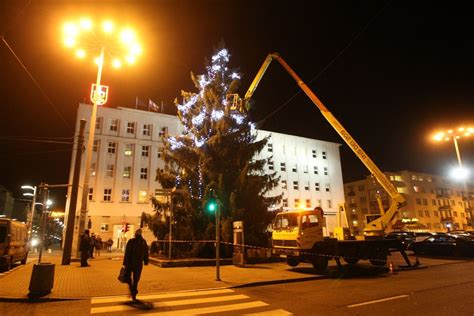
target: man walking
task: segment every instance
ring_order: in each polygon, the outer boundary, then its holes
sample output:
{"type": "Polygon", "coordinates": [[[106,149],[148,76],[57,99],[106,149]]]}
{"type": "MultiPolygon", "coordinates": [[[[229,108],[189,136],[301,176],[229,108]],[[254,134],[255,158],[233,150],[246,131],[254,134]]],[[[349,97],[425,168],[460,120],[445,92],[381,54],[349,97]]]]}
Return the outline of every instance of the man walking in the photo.
{"type": "Polygon", "coordinates": [[[126,274],[130,290],[131,296],[133,301],[137,301],[136,297],[138,292],[137,288],[141,273],[142,272],[143,264],[148,265],[148,247],[146,242],[142,236],[142,230],[138,229],[135,233],[135,237],[128,241],[124,257],[123,265],[126,270],[126,274]]]}
{"type": "Polygon", "coordinates": [[[85,230],[84,234],[81,237],[80,245],[81,261],[81,267],[85,267],[89,266],[88,262],[86,261],[88,260],[91,243],[91,240],[89,236],[89,230],[85,230]]]}

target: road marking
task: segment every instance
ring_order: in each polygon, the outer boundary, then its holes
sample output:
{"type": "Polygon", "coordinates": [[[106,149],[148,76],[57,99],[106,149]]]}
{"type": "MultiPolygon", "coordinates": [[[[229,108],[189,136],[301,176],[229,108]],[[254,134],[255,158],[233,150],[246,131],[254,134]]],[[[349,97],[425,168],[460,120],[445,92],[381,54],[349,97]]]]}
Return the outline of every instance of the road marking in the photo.
{"type": "Polygon", "coordinates": [[[274,310],[262,312],[257,313],[245,314],[247,316],[286,316],[294,315],[294,314],[282,309],[277,309],[279,310],[274,310]]]}
{"type": "Polygon", "coordinates": [[[196,315],[214,313],[224,312],[244,309],[255,308],[259,307],[268,306],[268,304],[260,301],[256,301],[254,302],[244,303],[228,305],[207,307],[182,310],[167,311],[163,312],[152,313],[142,314],[143,315],[155,315],[162,316],[171,315],[169,316],[176,315],[196,315]]]}
{"type": "MultiPolygon", "coordinates": [[[[195,296],[199,296],[219,294],[233,293],[234,291],[230,289],[218,289],[214,290],[203,291],[187,292],[179,292],[159,294],[142,295],[138,295],[137,299],[144,300],[160,299],[169,298],[190,297],[195,296]]],[[[113,303],[124,302],[129,302],[131,298],[127,295],[123,296],[105,297],[97,297],[91,299],[91,304],[113,303]]]]}
{"type": "MultiPolygon", "coordinates": [[[[240,295],[235,295],[204,298],[198,298],[192,299],[171,301],[157,302],[153,303],[154,308],[179,306],[188,305],[200,304],[222,302],[236,300],[248,299],[248,296],[238,294],[240,295]]],[[[91,314],[111,312],[115,312],[132,310],[136,310],[136,308],[132,306],[124,305],[117,305],[113,306],[98,307],[91,308],[91,314]]]]}
{"type": "Polygon", "coordinates": [[[386,301],[403,298],[408,297],[408,295],[400,295],[398,296],[390,297],[382,299],[371,301],[360,303],[349,305],[347,307],[351,308],[366,305],[373,304],[386,301]]]}

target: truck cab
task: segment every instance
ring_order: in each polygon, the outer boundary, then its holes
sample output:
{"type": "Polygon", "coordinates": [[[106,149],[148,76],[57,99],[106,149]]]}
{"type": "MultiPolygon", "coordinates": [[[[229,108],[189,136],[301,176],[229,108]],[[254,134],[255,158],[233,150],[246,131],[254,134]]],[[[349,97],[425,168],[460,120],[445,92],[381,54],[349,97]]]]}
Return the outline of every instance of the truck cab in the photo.
{"type": "Polygon", "coordinates": [[[323,241],[324,238],[323,234],[324,218],[321,210],[297,210],[295,211],[290,211],[277,214],[273,224],[272,243],[275,254],[288,258],[296,257],[300,255],[300,251],[311,250],[315,243],[323,241]]]}

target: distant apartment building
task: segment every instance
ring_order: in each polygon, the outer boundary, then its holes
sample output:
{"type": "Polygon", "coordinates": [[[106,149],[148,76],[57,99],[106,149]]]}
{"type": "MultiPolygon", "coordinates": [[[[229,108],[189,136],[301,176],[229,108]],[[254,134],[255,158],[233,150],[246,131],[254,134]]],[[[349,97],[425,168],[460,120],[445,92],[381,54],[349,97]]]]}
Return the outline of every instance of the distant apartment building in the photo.
{"type": "MultiPolygon", "coordinates": [[[[406,171],[396,172],[384,172],[387,177],[407,201],[407,205],[399,209],[389,230],[407,229],[412,230],[424,230],[444,232],[459,229],[472,229],[471,223],[472,215],[472,201],[474,201],[474,192],[465,192],[463,184],[438,175],[406,171]]],[[[388,208],[390,199],[386,193],[372,177],[368,175],[365,179],[344,183],[344,189],[348,221],[357,233],[361,233],[366,223],[366,215],[379,214],[379,209],[376,198],[377,192],[381,197],[384,209],[388,208]]],[[[474,190],[470,187],[468,191],[474,190]]]]}
{"type": "MultiPolygon", "coordinates": [[[[100,234],[103,240],[110,237],[116,240],[123,235],[121,230],[124,223],[128,223],[130,228],[126,236],[130,238],[139,226],[142,212],[152,213],[153,209],[150,200],[151,195],[160,195],[161,185],[155,180],[156,170],[164,168],[164,162],[162,158],[163,148],[161,138],[162,134],[177,135],[184,130],[177,116],[122,107],[115,108],[99,107],[98,111],[91,165],[88,198],[88,222],[92,232],[100,234]]],[[[260,154],[260,158],[273,157],[272,163],[266,166],[268,172],[276,172],[280,177],[280,185],[268,194],[283,194],[281,205],[275,205],[285,210],[302,209],[312,209],[317,206],[322,206],[327,216],[328,233],[332,231],[331,227],[335,225],[337,205],[344,201],[344,195],[339,152],[339,144],[267,131],[258,130],[258,138],[271,135],[266,147],[260,154]]],[[[78,136],[80,118],[89,121],[92,106],[80,103],[77,115],[75,136],[78,136]]],[[[73,168],[75,157],[73,153],[71,164],[69,183],[72,183],[73,168]]],[[[85,161],[83,158],[81,175],[84,175],[85,161]]],[[[68,213],[70,203],[69,194],[66,209],[68,213]]],[[[86,140],[89,128],[86,123],[86,140]]],[[[76,208],[80,209],[80,197],[76,208]]],[[[83,182],[82,176],[80,182],[81,186],[83,182]]]]}

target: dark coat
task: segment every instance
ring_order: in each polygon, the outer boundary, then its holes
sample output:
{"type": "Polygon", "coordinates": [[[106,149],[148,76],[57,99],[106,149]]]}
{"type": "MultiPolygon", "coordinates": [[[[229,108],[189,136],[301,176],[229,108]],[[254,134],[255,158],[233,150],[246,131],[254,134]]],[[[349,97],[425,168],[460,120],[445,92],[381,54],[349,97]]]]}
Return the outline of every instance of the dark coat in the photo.
{"type": "Polygon", "coordinates": [[[78,249],[82,252],[86,252],[90,250],[91,246],[91,238],[87,235],[85,234],[81,236],[80,249],[78,249]]]}
{"type": "Polygon", "coordinates": [[[124,257],[123,264],[126,268],[131,269],[141,267],[143,263],[148,264],[148,247],[146,242],[140,234],[134,238],[128,241],[124,257]]]}

